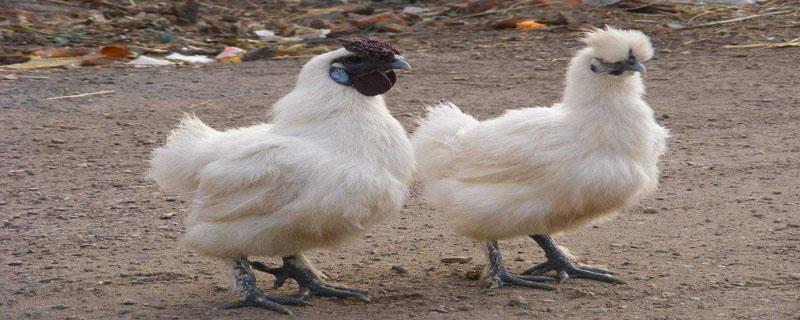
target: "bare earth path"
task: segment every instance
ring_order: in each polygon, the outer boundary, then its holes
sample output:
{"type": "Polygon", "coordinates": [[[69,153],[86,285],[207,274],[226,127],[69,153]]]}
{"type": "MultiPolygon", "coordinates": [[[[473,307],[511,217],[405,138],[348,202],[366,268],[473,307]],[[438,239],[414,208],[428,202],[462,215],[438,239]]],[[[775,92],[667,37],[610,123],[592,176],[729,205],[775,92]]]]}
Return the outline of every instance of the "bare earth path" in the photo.
{"type": "MultiPolygon", "coordinates": [[[[613,220],[559,237],[583,262],[616,268],[629,283],[615,286],[578,279],[561,284],[556,292],[511,288],[488,291],[465,275],[480,266],[477,259],[467,264],[443,264],[440,257],[475,255],[474,243],[452,233],[418,193],[418,186],[403,211],[340,252],[315,252],[310,256],[337,282],[370,290],[373,304],[316,299],[313,306],[292,308],[301,319],[527,319],[538,318],[591,319],[800,319],[800,77],[797,48],[715,51],[711,49],[688,50],[671,48],[647,66],[648,97],[662,123],[671,129],[670,151],[663,161],[663,184],[657,193],[613,220]],[[507,306],[521,295],[524,303],[507,306]],[[392,270],[399,265],[407,274],[392,270]]],[[[162,141],[183,111],[192,111],[217,128],[246,125],[265,120],[268,106],[289,90],[303,60],[283,60],[198,68],[124,69],[112,68],[41,72],[50,79],[22,79],[0,83],[0,319],[270,319],[287,317],[257,309],[221,311],[212,308],[227,297],[228,275],[219,263],[175,247],[188,206],[144,179],[148,152],[162,141]],[[45,101],[48,97],[113,89],[112,95],[45,101]]],[[[394,113],[411,132],[424,105],[448,98],[482,118],[497,115],[507,108],[551,103],[560,96],[566,59],[578,47],[573,34],[549,34],[495,48],[464,48],[456,38],[436,50],[405,49],[416,71],[400,75],[398,85],[386,97],[394,113]]],[[[519,272],[544,257],[531,240],[501,241],[511,268],[519,272]]],[[[271,277],[260,273],[260,287],[271,287],[271,277]]]]}

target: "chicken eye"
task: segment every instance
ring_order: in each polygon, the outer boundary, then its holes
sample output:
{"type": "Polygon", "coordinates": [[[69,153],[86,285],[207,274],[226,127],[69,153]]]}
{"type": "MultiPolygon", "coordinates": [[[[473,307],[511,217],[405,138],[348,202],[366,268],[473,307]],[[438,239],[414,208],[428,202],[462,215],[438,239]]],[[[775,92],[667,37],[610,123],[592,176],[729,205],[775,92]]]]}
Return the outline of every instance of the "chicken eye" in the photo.
{"type": "Polygon", "coordinates": [[[334,67],[330,69],[329,74],[331,79],[335,82],[339,84],[346,85],[350,85],[353,83],[352,82],[349,75],[346,71],[345,69],[341,68],[334,67]]]}

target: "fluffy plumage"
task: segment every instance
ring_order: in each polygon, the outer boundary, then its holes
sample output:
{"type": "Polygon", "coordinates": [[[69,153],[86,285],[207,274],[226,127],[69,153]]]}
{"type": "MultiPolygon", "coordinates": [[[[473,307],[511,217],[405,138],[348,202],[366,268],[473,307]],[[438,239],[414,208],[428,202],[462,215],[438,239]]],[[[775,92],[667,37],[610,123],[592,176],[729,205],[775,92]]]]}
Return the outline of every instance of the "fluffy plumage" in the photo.
{"type": "Polygon", "coordinates": [[[664,152],[667,131],[655,122],[652,110],[643,99],[644,87],[640,74],[627,71],[620,76],[593,72],[591,65],[595,59],[613,63],[626,60],[631,52],[640,61],[647,61],[652,55],[652,47],[648,38],[640,32],[608,28],[589,33],[584,40],[588,47],[580,51],[572,60],[568,69],[562,102],[549,108],[542,107],[512,110],[499,117],[480,122],[462,112],[454,104],[446,103],[430,108],[428,117],[422,121],[412,140],[419,163],[419,177],[424,181],[429,201],[439,210],[445,213],[457,231],[475,239],[492,240],[540,234],[552,234],[578,227],[626,207],[656,188],[658,177],[657,161],[664,152]]]}
{"type": "Polygon", "coordinates": [[[353,54],[344,48],[312,58],[302,69],[294,89],[273,106],[273,123],[222,131],[210,128],[194,117],[186,117],[172,133],[164,146],[155,150],[152,158],[150,176],[165,190],[182,194],[192,200],[192,211],[186,221],[187,231],[181,243],[185,246],[210,256],[229,258],[252,255],[269,256],[285,256],[298,254],[314,248],[335,246],[365,230],[388,215],[398,211],[402,206],[414,168],[413,151],[403,128],[389,113],[381,96],[364,96],[351,87],[337,84],[328,76],[333,60],[353,54]]]}

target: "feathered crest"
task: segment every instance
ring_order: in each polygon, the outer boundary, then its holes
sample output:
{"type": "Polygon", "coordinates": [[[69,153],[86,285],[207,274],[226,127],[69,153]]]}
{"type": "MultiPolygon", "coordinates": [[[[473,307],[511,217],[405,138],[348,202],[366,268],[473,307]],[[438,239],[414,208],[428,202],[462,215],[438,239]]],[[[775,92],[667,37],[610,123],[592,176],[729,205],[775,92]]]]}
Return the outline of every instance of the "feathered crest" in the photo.
{"type": "Polygon", "coordinates": [[[631,30],[619,29],[606,25],[603,29],[595,28],[586,33],[582,40],[587,46],[594,48],[596,56],[603,59],[608,62],[618,61],[626,58],[629,51],[633,51],[634,55],[642,61],[646,61],[652,58],[654,51],[649,37],[640,31],[636,30],[631,30]]]}
{"type": "Polygon", "coordinates": [[[371,58],[383,60],[393,60],[395,55],[401,54],[400,53],[399,49],[389,43],[373,39],[347,39],[341,38],[336,40],[338,40],[346,50],[366,56],[371,58]]]}

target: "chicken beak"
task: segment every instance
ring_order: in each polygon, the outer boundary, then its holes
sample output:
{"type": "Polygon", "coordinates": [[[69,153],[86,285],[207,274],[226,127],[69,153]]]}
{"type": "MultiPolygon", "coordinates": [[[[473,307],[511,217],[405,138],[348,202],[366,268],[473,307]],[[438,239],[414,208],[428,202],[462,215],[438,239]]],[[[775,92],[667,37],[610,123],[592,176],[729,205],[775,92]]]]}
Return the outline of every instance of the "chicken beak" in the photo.
{"type": "Polygon", "coordinates": [[[410,64],[401,56],[397,55],[394,56],[394,61],[391,62],[386,66],[390,69],[401,69],[410,70],[412,69],[410,64]]]}
{"type": "Polygon", "coordinates": [[[643,74],[644,73],[646,72],[646,67],[637,60],[634,58],[635,59],[630,59],[626,62],[624,66],[625,70],[637,71],[643,74]]]}

